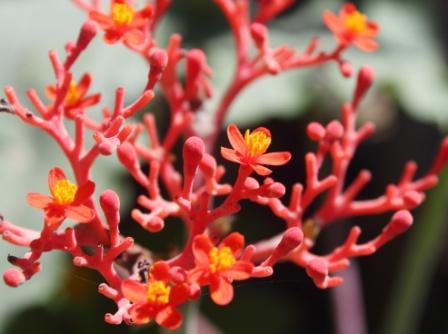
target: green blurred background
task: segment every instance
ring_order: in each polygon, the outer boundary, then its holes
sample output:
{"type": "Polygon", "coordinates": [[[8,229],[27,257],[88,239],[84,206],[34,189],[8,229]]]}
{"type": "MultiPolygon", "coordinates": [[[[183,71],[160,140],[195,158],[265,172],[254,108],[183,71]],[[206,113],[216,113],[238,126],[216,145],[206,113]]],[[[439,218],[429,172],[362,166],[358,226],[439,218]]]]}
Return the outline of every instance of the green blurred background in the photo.
{"type": "MultiPolygon", "coordinates": [[[[378,130],[374,136],[360,148],[350,169],[349,180],[362,168],[369,168],[375,179],[360,196],[367,198],[381,194],[387,184],[398,179],[405,161],[412,159],[419,163],[421,176],[429,167],[448,124],[448,84],[446,74],[448,35],[448,3],[442,0],[422,1],[381,0],[358,2],[363,11],[381,25],[380,51],[372,54],[350,51],[345,56],[357,67],[368,63],[376,69],[376,83],[362,104],[360,119],[374,121],[378,130]]],[[[447,177],[443,177],[439,186],[430,192],[427,202],[415,212],[416,224],[409,232],[372,256],[355,261],[361,280],[365,321],[369,333],[395,334],[420,333],[448,333],[448,262],[446,205],[448,198],[447,177]]],[[[293,71],[274,78],[265,78],[244,91],[230,110],[228,121],[236,122],[243,127],[268,126],[273,132],[274,148],[295,151],[293,162],[275,172],[275,177],[286,184],[303,180],[303,154],[315,147],[304,136],[306,125],[313,120],[326,122],[339,116],[339,104],[351,97],[354,79],[343,79],[333,63],[314,70],[293,71]]],[[[0,334],[25,333],[163,333],[158,327],[140,328],[105,325],[102,314],[115,311],[115,306],[96,292],[100,278],[90,271],[73,268],[68,257],[61,254],[46,254],[43,259],[43,271],[18,289],[11,289],[0,283],[0,334]]],[[[321,291],[314,286],[302,269],[289,264],[280,264],[274,277],[237,284],[235,301],[225,309],[213,305],[207,296],[184,310],[188,319],[197,319],[200,312],[211,326],[200,333],[213,334],[218,329],[223,333],[287,334],[292,333],[337,333],[334,307],[335,291],[321,291]]],[[[56,48],[62,55],[64,43],[75,38],[86,15],[67,0],[1,0],[0,5],[0,86],[12,85],[23,99],[27,88],[34,87],[43,96],[45,87],[54,81],[47,55],[48,50],[56,48]]],[[[20,225],[40,229],[41,214],[27,206],[24,199],[28,191],[46,192],[47,171],[56,165],[69,169],[65,159],[56,146],[46,135],[23,124],[11,115],[1,114],[0,119],[0,212],[8,219],[20,225]]],[[[233,46],[226,22],[211,0],[174,0],[174,4],[157,35],[160,45],[166,46],[167,37],[173,32],[181,32],[186,47],[204,47],[214,72],[213,83],[217,90],[216,98],[205,105],[208,110],[213,110],[233,71],[233,46]]],[[[143,61],[120,46],[106,46],[98,37],[73,70],[78,77],[87,70],[94,75],[93,90],[103,92],[103,105],[112,105],[114,88],[125,86],[130,102],[145,84],[146,68],[143,61]]],[[[335,42],[321,23],[323,9],[338,10],[340,3],[336,1],[299,1],[270,26],[272,46],[286,43],[302,50],[311,36],[322,36],[323,47],[329,50],[335,42]]],[[[169,223],[166,231],[159,236],[147,236],[129,220],[129,210],[139,190],[113,157],[100,159],[94,170],[99,191],[113,187],[123,200],[123,232],[136,237],[139,242],[163,252],[175,241],[182,242],[182,230],[176,222],[169,223]]],[[[284,226],[266,210],[247,204],[235,223],[235,228],[245,233],[250,242],[273,234],[284,226]]],[[[366,239],[378,234],[390,215],[342,221],[323,232],[317,246],[318,252],[328,251],[341,242],[351,225],[360,223],[366,239]]],[[[6,254],[23,255],[23,251],[0,241],[0,272],[8,268],[6,254]]],[[[151,107],[162,129],[166,127],[166,105],[157,99],[151,107]]],[[[199,333],[195,322],[188,320],[180,332],[199,333]]],[[[229,166],[229,179],[236,170],[229,166]]]]}

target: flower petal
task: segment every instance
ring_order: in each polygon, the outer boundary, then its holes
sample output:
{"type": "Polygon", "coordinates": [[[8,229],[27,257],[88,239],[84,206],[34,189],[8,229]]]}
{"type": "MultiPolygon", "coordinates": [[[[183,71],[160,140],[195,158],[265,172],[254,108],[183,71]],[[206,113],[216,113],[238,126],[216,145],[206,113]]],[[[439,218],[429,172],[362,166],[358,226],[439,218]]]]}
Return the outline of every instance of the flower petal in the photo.
{"type": "Polygon", "coordinates": [[[105,33],[103,38],[105,42],[109,44],[113,44],[117,42],[121,39],[122,35],[122,33],[117,31],[113,29],[107,29],[105,33]]]}
{"type": "Polygon", "coordinates": [[[256,162],[260,164],[267,165],[271,165],[278,166],[286,164],[291,158],[291,154],[289,152],[283,151],[285,152],[277,152],[267,153],[262,155],[257,158],[256,162]]]}
{"type": "Polygon", "coordinates": [[[83,203],[86,202],[93,193],[95,189],[95,183],[92,181],[88,180],[87,182],[77,189],[77,190],[73,203],[75,206],[83,203]]]}
{"type": "Polygon", "coordinates": [[[49,204],[53,202],[53,199],[46,195],[41,194],[37,193],[28,193],[27,196],[27,201],[31,206],[35,208],[42,209],[46,208],[49,204]]]}
{"type": "Polygon", "coordinates": [[[232,284],[224,277],[218,276],[213,279],[210,286],[211,297],[214,302],[219,305],[226,305],[230,303],[233,298],[234,293],[232,284]]]}
{"type": "Polygon", "coordinates": [[[220,242],[220,247],[229,247],[232,251],[233,254],[237,256],[241,251],[244,246],[245,242],[244,236],[241,234],[237,232],[233,232],[223,239],[221,243],[220,242]]]}
{"type": "Polygon", "coordinates": [[[91,95],[85,98],[80,101],[77,107],[81,109],[82,109],[95,105],[99,103],[101,99],[101,95],[100,93],[96,93],[98,94],[91,95]]]}
{"type": "Polygon", "coordinates": [[[125,44],[128,45],[137,45],[141,44],[144,40],[145,37],[142,31],[135,29],[133,30],[128,31],[123,35],[125,42],[125,44]]]}
{"type": "Polygon", "coordinates": [[[66,178],[65,174],[62,169],[58,167],[53,167],[49,172],[48,179],[48,183],[50,191],[52,194],[52,190],[58,181],[59,181],[66,178]]]}
{"type": "Polygon", "coordinates": [[[202,234],[197,236],[196,236],[193,242],[193,252],[195,259],[195,263],[199,266],[208,266],[210,262],[209,261],[209,254],[210,250],[214,247],[207,235],[202,234]]]}
{"type": "Polygon", "coordinates": [[[166,262],[162,261],[157,261],[152,265],[150,269],[150,273],[151,277],[155,280],[163,281],[167,281],[171,278],[170,277],[169,273],[170,267],[166,262]]]}
{"type": "Polygon", "coordinates": [[[231,267],[230,268],[220,272],[221,275],[231,280],[242,280],[249,279],[251,276],[254,266],[251,262],[245,261],[239,261],[236,263],[231,267]]]}
{"type": "Polygon", "coordinates": [[[152,313],[151,315],[150,308],[146,305],[148,304],[142,304],[138,303],[140,304],[134,304],[129,311],[129,312],[134,323],[140,325],[149,323],[152,319],[152,313]]]}
{"type": "Polygon", "coordinates": [[[81,98],[85,95],[91,84],[92,78],[92,76],[88,73],[87,73],[83,75],[79,81],[77,88],[81,98]]]}
{"type": "Polygon", "coordinates": [[[93,20],[101,26],[101,28],[106,29],[113,25],[113,22],[111,18],[97,11],[91,11],[89,14],[89,18],[93,20]]]}
{"type": "Polygon", "coordinates": [[[52,100],[56,100],[57,90],[55,85],[51,85],[47,87],[45,91],[45,95],[46,95],[48,99],[52,100]]]}
{"type": "Polygon", "coordinates": [[[341,22],[340,18],[330,11],[326,10],[323,14],[323,20],[328,29],[335,33],[339,33],[343,31],[345,29],[344,28],[341,22]]]}
{"type": "Polygon", "coordinates": [[[375,51],[378,47],[378,43],[372,39],[370,38],[363,38],[359,37],[355,39],[353,43],[360,49],[366,52],[371,52],[375,51]]]}
{"type": "Polygon", "coordinates": [[[87,223],[91,221],[95,216],[95,215],[94,211],[90,208],[84,205],[78,205],[76,206],[67,206],[65,209],[65,213],[66,217],[80,223],[87,223]]]}
{"type": "Polygon", "coordinates": [[[241,154],[243,154],[247,151],[247,147],[246,146],[245,141],[241,133],[235,124],[230,124],[227,129],[227,135],[232,148],[241,154]]]}
{"type": "Polygon", "coordinates": [[[250,164],[250,167],[258,174],[262,176],[266,176],[272,173],[273,172],[269,169],[259,164],[250,164]]]}
{"type": "Polygon", "coordinates": [[[175,308],[171,306],[167,306],[158,312],[155,319],[158,324],[167,328],[171,330],[178,328],[181,325],[183,318],[182,314],[175,309],[175,308]]]}
{"type": "Polygon", "coordinates": [[[174,306],[182,304],[188,299],[189,295],[189,289],[187,284],[179,284],[172,288],[171,292],[170,293],[170,304],[174,305],[174,306]]]}
{"type": "Polygon", "coordinates": [[[227,160],[238,163],[242,163],[241,162],[240,158],[235,150],[223,147],[221,147],[221,155],[227,160]]]}
{"type": "Polygon", "coordinates": [[[122,282],[121,286],[121,290],[124,296],[131,301],[135,303],[146,303],[147,301],[147,290],[145,285],[130,279],[127,279],[122,282]]]}

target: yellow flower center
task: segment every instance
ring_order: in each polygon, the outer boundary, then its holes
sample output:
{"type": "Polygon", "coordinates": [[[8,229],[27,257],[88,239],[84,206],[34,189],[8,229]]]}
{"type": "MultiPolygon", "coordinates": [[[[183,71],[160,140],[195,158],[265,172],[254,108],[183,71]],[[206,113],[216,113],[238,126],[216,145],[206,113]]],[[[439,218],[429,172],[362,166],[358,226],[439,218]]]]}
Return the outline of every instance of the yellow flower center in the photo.
{"type": "Polygon", "coordinates": [[[235,264],[236,260],[233,254],[231,249],[228,247],[220,247],[222,248],[213,247],[209,253],[209,257],[210,263],[209,268],[212,273],[218,272],[229,268],[230,267],[235,264]]]}
{"type": "Polygon", "coordinates": [[[153,281],[148,284],[147,289],[147,298],[150,303],[158,305],[164,305],[169,303],[169,300],[171,288],[166,283],[162,281],[153,281]]]}
{"type": "Polygon", "coordinates": [[[129,4],[121,3],[117,3],[113,5],[112,10],[112,19],[116,25],[121,26],[126,26],[131,24],[133,20],[135,12],[132,6],[127,5],[129,4]]]}
{"type": "Polygon", "coordinates": [[[348,30],[354,33],[361,33],[365,31],[367,27],[367,17],[358,11],[356,9],[355,11],[348,13],[345,19],[345,25],[348,30]]]}
{"type": "Polygon", "coordinates": [[[67,105],[72,105],[79,101],[81,95],[77,84],[76,82],[72,81],[70,84],[70,85],[65,98],[65,101],[67,105]]]}
{"type": "Polygon", "coordinates": [[[66,179],[61,179],[63,180],[59,180],[51,190],[54,197],[58,204],[63,205],[70,204],[74,201],[77,191],[77,186],[66,179]]]}
{"type": "Polygon", "coordinates": [[[249,151],[251,157],[255,157],[260,155],[264,153],[267,149],[271,143],[271,139],[266,132],[260,130],[252,132],[252,133],[247,129],[244,136],[245,143],[249,151]]]}

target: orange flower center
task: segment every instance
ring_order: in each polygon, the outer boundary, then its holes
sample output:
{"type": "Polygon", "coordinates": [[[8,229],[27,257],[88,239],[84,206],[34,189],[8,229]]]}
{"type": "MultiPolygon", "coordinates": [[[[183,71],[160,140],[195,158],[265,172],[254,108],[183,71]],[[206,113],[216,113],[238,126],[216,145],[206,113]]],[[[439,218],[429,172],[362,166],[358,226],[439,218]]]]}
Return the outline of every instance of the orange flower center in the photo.
{"type": "Polygon", "coordinates": [[[210,250],[209,255],[210,264],[209,267],[211,272],[213,273],[228,269],[230,267],[235,264],[236,260],[230,248],[225,246],[220,248],[214,247],[210,250]]]}
{"type": "Polygon", "coordinates": [[[71,204],[74,200],[77,192],[77,186],[66,179],[61,179],[63,180],[59,180],[51,190],[52,193],[54,198],[58,204],[63,205],[71,204]]]}
{"type": "Polygon", "coordinates": [[[65,98],[65,101],[67,105],[72,105],[79,101],[81,95],[80,91],[76,82],[72,81],[70,84],[70,85],[65,98]]]}
{"type": "Polygon", "coordinates": [[[112,10],[112,19],[116,25],[121,26],[126,26],[131,24],[133,20],[135,12],[133,7],[128,5],[129,4],[121,3],[117,3],[113,5],[112,10]]]}
{"type": "Polygon", "coordinates": [[[251,133],[249,130],[246,130],[244,137],[245,143],[249,151],[250,156],[253,157],[259,156],[265,152],[271,143],[271,137],[265,132],[261,130],[255,131],[251,133]]]}
{"type": "Polygon", "coordinates": [[[354,33],[361,33],[365,31],[367,27],[367,17],[358,11],[354,10],[346,15],[345,20],[345,25],[348,30],[354,33]]]}
{"type": "Polygon", "coordinates": [[[148,302],[158,305],[164,305],[169,303],[169,300],[171,289],[165,282],[155,280],[157,281],[150,282],[147,287],[147,296],[148,302]]]}

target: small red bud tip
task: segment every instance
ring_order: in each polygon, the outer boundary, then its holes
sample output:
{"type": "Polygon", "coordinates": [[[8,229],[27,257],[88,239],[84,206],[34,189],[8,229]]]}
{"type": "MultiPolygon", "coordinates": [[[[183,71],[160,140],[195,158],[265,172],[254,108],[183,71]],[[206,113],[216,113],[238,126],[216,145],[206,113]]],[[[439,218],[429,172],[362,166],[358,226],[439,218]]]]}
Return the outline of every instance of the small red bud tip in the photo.
{"type": "Polygon", "coordinates": [[[120,205],[120,201],[118,195],[112,190],[108,189],[103,192],[100,196],[100,204],[102,208],[105,213],[115,213],[119,211],[120,205]]]}
{"type": "Polygon", "coordinates": [[[150,64],[150,67],[151,71],[158,72],[162,72],[166,67],[168,62],[168,58],[167,54],[164,50],[160,49],[156,49],[150,56],[149,60],[150,64]]]}
{"type": "Polygon", "coordinates": [[[285,232],[281,241],[277,247],[280,252],[284,254],[288,253],[297,247],[302,243],[304,237],[303,233],[301,229],[297,227],[291,227],[285,232]]]}
{"type": "Polygon", "coordinates": [[[183,154],[184,164],[195,168],[199,165],[203,157],[205,150],[205,146],[203,141],[201,138],[194,136],[188,138],[185,142],[183,149],[183,154]]]}
{"type": "Polygon", "coordinates": [[[131,143],[127,142],[125,142],[119,146],[117,152],[118,158],[123,165],[128,169],[132,171],[133,170],[138,166],[137,154],[134,147],[131,143]]]}
{"type": "Polygon", "coordinates": [[[205,153],[202,159],[200,164],[200,168],[205,175],[207,177],[212,178],[216,170],[217,166],[217,164],[215,158],[209,154],[205,153]]]}
{"type": "Polygon", "coordinates": [[[266,196],[272,198],[279,198],[285,195],[286,190],[284,185],[278,182],[273,182],[267,189],[267,191],[266,196]]]}
{"type": "Polygon", "coordinates": [[[409,191],[405,193],[403,197],[405,204],[408,205],[413,208],[418,206],[424,201],[425,197],[426,196],[422,193],[415,191],[409,191]]]}
{"type": "Polygon", "coordinates": [[[329,123],[326,128],[326,137],[331,141],[340,139],[343,135],[344,133],[344,129],[342,125],[339,121],[334,120],[329,123]]]}
{"type": "Polygon", "coordinates": [[[353,65],[347,62],[344,62],[340,64],[340,71],[341,73],[344,77],[348,78],[352,76],[354,71],[353,65]]]}
{"type": "Polygon", "coordinates": [[[249,190],[254,190],[259,188],[259,186],[260,186],[258,181],[252,177],[248,177],[245,181],[244,183],[244,187],[249,190]]]}
{"type": "Polygon", "coordinates": [[[392,233],[396,235],[401,234],[405,232],[412,226],[413,222],[413,218],[410,212],[406,210],[401,210],[394,214],[389,225],[392,233]]]}
{"type": "Polygon", "coordinates": [[[359,103],[360,100],[370,87],[372,85],[374,78],[374,71],[371,67],[366,65],[361,68],[358,75],[356,89],[354,95],[353,104],[355,108],[359,103]]]}
{"type": "Polygon", "coordinates": [[[197,284],[191,284],[189,288],[189,298],[192,299],[196,299],[200,297],[201,293],[201,289],[199,285],[197,284]]]}
{"type": "Polygon", "coordinates": [[[25,276],[22,272],[17,269],[13,268],[10,268],[4,272],[3,277],[4,281],[8,286],[13,287],[17,287],[26,281],[26,277],[25,276]]]}
{"type": "Polygon", "coordinates": [[[325,280],[325,279],[328,275],[328,267],[327,263],[323,260],[319,259],[313,259],[307,264],[306,269],[307,274],[316,282],[321,282],[325,280]]]}
{"type": "Polygon", "coordinates": [[[316,122],[311,122],[307,127],[307,134],[310,139],[314,141],[318,141],[323,139],[324,138],[326,134],[326,130],[325,129],[320,123],[316,122]]]}
{"type": "Polygon", "coordinates": [[[149,231],[154,233],[159,232],[164,228],[164,223],[163,219],[157,216],[154,217],[146,223],[146,227],[148,230],[149,231]]]}
{"type": "Polygon", "coordinates": [[[187,77],[191,79],[196,78],[199,74],[201,70],[204,70],[206,62],[206,57],[203,51],[199,49],[193,49],[188,52],[187,57],[187,77]]]}
{"type": "Polygon", "coordinates": [[[88,21],[83,24],[77,41],[77,46],[82,49],[86,48],[91,41],[96,35],[98,30],[96,24],[92,21],[88,21]]]}
{"type": "Polygon", "coordinates": [[[251,26],[251,35],[258,48],[261,48],[266,39],[267,34],[267,30],[266,26],[260,23],[253,23],[251,26]]]}

